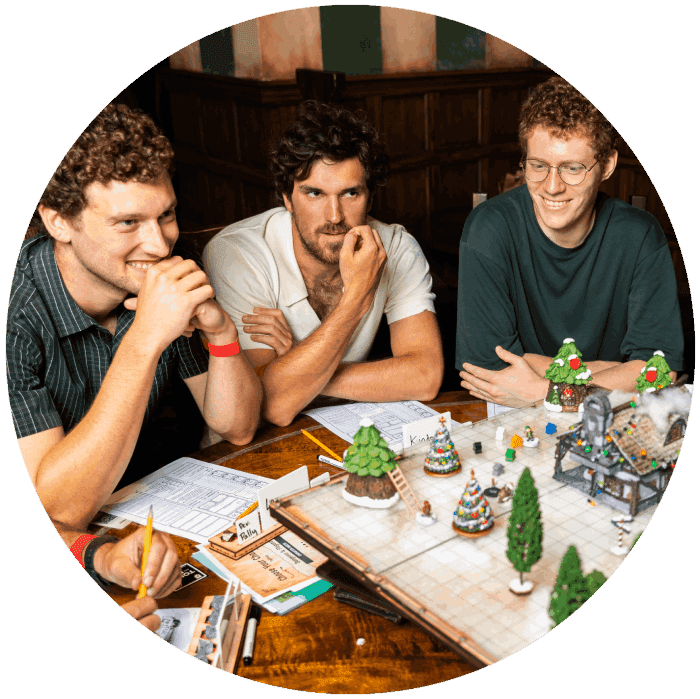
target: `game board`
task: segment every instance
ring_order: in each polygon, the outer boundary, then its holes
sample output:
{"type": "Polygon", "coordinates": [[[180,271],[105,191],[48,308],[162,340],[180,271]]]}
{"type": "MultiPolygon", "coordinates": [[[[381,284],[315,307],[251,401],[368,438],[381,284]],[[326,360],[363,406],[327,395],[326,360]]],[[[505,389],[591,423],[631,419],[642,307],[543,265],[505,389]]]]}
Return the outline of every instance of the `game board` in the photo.
{"type": "MultiPolygon", "coordinates": [[[[553,479],[556,434],[547,434],[546,425],[553,422],[561,433],[579,420],[578,414],[548,412],[541,404],[507,412],[477,423],[453,427],[451,435],[462,462],[463,471],[451,478],[434,478],[424,472],[423,463],[430,444],[423,443],[406,452],[399,464],[419,502],[429,501],[438,521],[431,527],[420,527],[402,501],[387,510],[369,510],[346,502],[341,495],[347,474],[339,474],[326,484],[271,504],[272,515],[363,583],[373,593],[398,609],[467,659],[484,666],[515,652],[544,635],[553,626],[548,614],[549,598],[562,558],[571,544],[577,547],[585,573],[597,568],[609,578],[623,559],[610,551],[618,543],[619,529],[610,522],[616,511],[602,502],[593,507],[584,493],[553,479]],[[506,556],[506,530],[512,501],[498,503],[496,498],[489,499],[496,521],[489,535],[467,540],[452,529],[453,513],[472,468],[482,488],[490,486],[494,462],[502,463],[513,434],[523,435],[525,426],[530,426],[541,442],[537,448],[518,447],[515,460],[505,464],[505,472],[497,478],[497,484],[516,483],[525,466],[529,467],[537,487],[544,531],[543,555],[526,576],[536,585],[529,596],[514,595],[507,587],[516,574],[506,556]],[[471,447],[476,440],[482,443],[482,452],[476,455],[471,447]],[[496,441],[497,427],[505,427],[504,440],[496,441]]],[[[629,543],[644,529],[656,508],[652,506],[633,519],[629,543]]]]}

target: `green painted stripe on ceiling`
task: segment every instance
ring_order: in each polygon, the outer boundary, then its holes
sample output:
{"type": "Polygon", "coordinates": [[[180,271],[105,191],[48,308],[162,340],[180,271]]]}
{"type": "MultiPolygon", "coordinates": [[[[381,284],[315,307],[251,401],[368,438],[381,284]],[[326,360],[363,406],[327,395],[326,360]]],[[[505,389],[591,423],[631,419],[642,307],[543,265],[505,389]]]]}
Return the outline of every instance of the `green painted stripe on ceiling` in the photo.
{"type": "Polygon", "coordinates": [[[204,73],[228,76],[235,76],[234,61],[233,44],[231,28],[227,27],[200,39],[199,43],[201,56],[202,68],[204,73]]]}
{"type": "Polygon", "coordinates": [[[380,24],[380,8],[376,6],[350,5],[320,6],[321,33],[323,64],[324,70],[343,72],[348,75],[369,75],[382,73],[381,31],[380,24]]]}
{"type": "Polygon", "coordinates": [[[454,70],[477,69],[485,68],[485,41],[486,33],[482,31],[443,17],[436,16],[436,54],[438,70],[454,70]]]}

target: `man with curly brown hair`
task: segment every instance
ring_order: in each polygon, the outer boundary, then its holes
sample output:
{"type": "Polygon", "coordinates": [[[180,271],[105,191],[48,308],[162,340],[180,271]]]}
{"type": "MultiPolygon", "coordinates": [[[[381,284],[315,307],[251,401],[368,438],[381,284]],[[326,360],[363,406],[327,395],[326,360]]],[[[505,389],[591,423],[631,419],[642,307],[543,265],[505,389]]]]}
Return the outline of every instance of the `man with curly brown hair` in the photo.
{"type": "Polygon", "coordinates": [[[565,338],[574,338],[597,384],[610,389],[634,390],[637,376],[655,350],[662,348],[673,370],[682,369],[683,339],[675,276],[666,239],[658,221],[650,214],[600,192],[600,185],[612,175],[617,164],[616,133],[611,124],[586,98],[562,78],[555,77],[536,87],[521,108],[519,131],[526,184],[479,205],[466,220],[460,247],[459,290],[456,364],[463,386],[482,399],[508,406],[519,406],[545,397],[549,382],[544,375],[565,338]]]}
{"type": "Polygon", "coordinates": [[[304,102],[298,120],[288,126],[272,151],[271,168],[277,192],[284,205],[230,226],[218,234],[205,249],[204,262],[222,305],[238,325],[242,344],[253,366],[260,367],[265,394],[263,415],[274,424],[286,425],[318,395],[365,401],[391,401],[434,398],[442,381],[443,364],[440,337],[435,316],[428,263],[414,238],[400,224],[386,225],[368,217],[375,189],[386,182],[389,169],[388,156],[377,132],[362,113],[355,114],[339,106],[304,102]],[[383,313],[388,319],[393,357],[373,362],[366,361],[383,313]]]}
{"type": "Polygon", "coordinates": [[[63,159],[42,196],[32,222],[33,234],[22,246],[13,281],[7,329],[7,374],[12,413],[21,451],[43,505],[53,520],[77,531],[85,527],[116,488],[151,472],[154,464],[131,464],[137,440],[157,407],[166,387],[179,377],[183,379],[209,426],[235,444],[250,442],[258,425],[262,386],[246,358],[239,353],[237,328],[214,299],[214,290],[198,264],[173,252],[179,233],[175,215],[176,197],[170,180],[174,151],[150,118],[123,105],[109,105],[95,118],[63,159]],[[208,341],[209,357],[196,330],[208,341]]]}

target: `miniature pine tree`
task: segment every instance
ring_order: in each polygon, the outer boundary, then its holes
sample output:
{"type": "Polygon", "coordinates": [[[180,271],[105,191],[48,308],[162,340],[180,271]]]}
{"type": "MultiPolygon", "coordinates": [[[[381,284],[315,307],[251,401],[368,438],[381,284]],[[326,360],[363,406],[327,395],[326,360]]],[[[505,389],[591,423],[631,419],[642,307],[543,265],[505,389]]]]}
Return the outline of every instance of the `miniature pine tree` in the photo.
{"type": "Polygon", "coordinates": [[[567,338],[564,341],[558,353],[545,373],[545,378],[550,379],[554,383],[563,383],[579,385],[587,384],[591,379],[591,374],[586,365],[582,360],[582,354],[577,348],[572,338],[567,338]]]}
{"type": "Polygon", "coordinates": [[[425,470],[431,473],[436,473],[440,474],[453,473],[461,470],[461,464],[449,432],[445,426],[445,417],[440,417],[440,425],[434,437],[429,451],[425,459],[424,466],[425,470]]]}
{"type": "Polygon", "coordinates": [[[594,570],[586,576],[586,581],[589,589],[590,595],[593,595],[603,584],[607,579],[605,575],[600,571],[594,570]]]}
{"type": "Polygon", "coordinates": [[[513,497],[512,510],[507,531],[508,546],[506,551],[506,555],[520,575],[520,585],[524,584],[523,573],[528,572],[531,568],[542,556],[542,548],[543,530],[537,492],[530,470],[526,467],[521,474],[513,497]]]}
{"type": "Polygon", "coordinates": [[[561,403],[559,396],[558,386],[554,385],[549,395],[546,400],[552,405],[560,405],[561,403]]]}
{"type": "Polygon", "coordinates": [[[646,365],[641,371],[640,375],[637,380],[636,390],[642,392],[651,389],[655,390],[666,387],[672,383],[670,373],[670,368],[662,351],[658,350],[654,354],[648,361],[646,365]]]}
{"type": "Polygon", "coordinates": [[[471,473],[471,479],[467,485],[454,513],[453,526],[459,531],[469,534],[481,533],[491,528],[494,524],[495,519],[488,501],[483,495],[472,468],[471,473]]]}
{"type": "Polygon", "coordinates": [[[642,530],[636,537],[630,546],[629,548],[630,552],[632,549],[636,544],[641,536],[643,532],[642,530]]]}
{"type": "Polygon", "coordinates": [[[550,598],[549,615],[553,622],[553,628],[566,619],[590,597],[590,591],[588,583],[581,570],[581,562],[575,547],[571,545],[562,560],[555,585],[550,598]]]}
{"type": "Polygon", "coordinates": [[[387,443],[381,436],[379,431],[370,420],[365,418],[360,423],[360,428],[354,437],[354,443],[348,449],[344,459],[344,464],[347,471],[362,476],[370,475],[376,477],[380,477],[394,469],[396,455],[389,447],[387,443]]]}

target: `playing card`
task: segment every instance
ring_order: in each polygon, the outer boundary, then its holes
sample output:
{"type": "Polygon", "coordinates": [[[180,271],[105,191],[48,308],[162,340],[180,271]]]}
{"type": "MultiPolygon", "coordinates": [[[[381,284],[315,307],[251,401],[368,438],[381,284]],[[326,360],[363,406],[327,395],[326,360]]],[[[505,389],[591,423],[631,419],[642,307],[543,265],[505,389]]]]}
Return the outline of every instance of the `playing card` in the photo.
{"type": "Polygon", "coordinates": [[[182,586],[178,589],[182,589],[197,582],[209,576],[189,563],[182,564],[182,586]]]}

